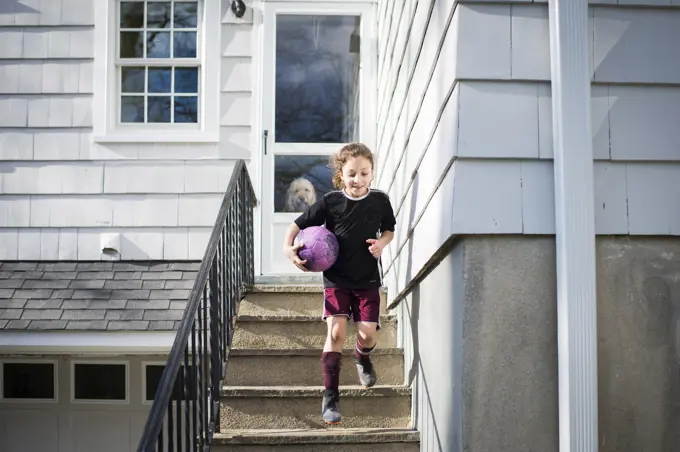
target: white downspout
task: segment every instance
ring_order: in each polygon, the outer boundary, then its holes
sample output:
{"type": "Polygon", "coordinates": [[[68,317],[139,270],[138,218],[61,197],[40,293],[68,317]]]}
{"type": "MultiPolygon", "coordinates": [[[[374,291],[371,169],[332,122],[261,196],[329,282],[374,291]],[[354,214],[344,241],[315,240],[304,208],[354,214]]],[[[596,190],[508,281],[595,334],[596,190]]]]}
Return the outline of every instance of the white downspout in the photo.
{"type": "Polygon", "coordinates": [[[595,239],[593,160],[590,101],[590,73],[587,36],[588,16],[588,0],[549,0],[552,96],[557,263],[559,422],[560,452],[594,452],[598,450],[598,410],[595,239]]]}

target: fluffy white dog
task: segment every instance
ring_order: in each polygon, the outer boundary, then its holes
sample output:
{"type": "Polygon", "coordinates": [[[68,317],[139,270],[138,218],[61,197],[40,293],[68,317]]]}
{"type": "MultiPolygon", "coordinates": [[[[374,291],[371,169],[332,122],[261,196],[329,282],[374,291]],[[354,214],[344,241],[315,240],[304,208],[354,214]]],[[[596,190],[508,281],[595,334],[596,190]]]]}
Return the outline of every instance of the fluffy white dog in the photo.
{"type": "Polygon", "coordinates": [[[283,210],[286,212],[303,212],[308,207],[312,205],[316,202],[316,192],[312,183],[306,179],[301,177],[292,181],[288,188],[283,210]]]}

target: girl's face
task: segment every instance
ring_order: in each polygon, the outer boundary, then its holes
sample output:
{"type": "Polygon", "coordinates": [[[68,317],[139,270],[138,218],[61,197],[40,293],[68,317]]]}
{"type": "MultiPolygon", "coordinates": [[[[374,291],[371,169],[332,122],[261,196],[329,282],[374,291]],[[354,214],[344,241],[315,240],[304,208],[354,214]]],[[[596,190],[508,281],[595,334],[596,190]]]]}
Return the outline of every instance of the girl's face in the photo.
{"type": "Polygon", "coordinates": [[[342,179],[345,187],[345,191],[352,197],[360,197],[367,194],[374,174],[372,165],[370,161],[364,157],[359,156],[349,159],[343,167],[342,170],[342,179]]]}

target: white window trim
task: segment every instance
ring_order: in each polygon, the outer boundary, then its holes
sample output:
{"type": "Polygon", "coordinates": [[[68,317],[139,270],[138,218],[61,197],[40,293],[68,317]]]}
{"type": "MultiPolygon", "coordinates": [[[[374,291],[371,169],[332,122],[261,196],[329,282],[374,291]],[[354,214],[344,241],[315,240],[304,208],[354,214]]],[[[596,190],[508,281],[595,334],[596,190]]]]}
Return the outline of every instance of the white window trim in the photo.
{"type": "Polygon", "coordinates": [[[81,404],[85,405],[90,404],[109,404],[124,405],[130,403],[130,380],[129,376],[130,370],[130,366],[129,361],[117,360],[72,360],[70,364],[70,398],[72,404],[81,404]],[[112,365],[121,365],[125,366],[125,400],[98,399],[75,399],[75,364],[95,365],[99,364],[112,365]]]}
{"type": "Polygon", "coordinates": [[[140,364],[142,365],[141,397],[141,401],[142,405],[152,405],[154,400],[147,400],[147,368],[150,366],[165,366],[167,362],[159,361],[144,361],[140,364]]]}
{"type": "Polygon", "coordinates": [[[118,39],[115,24],[117,0],[96,0],[94,10],[95,29],[94,33],[95,47],[93,94],[93,141],[100,143],[183,142],[219,142],[219,104],[221,55],[220,54],[221,30],[221,17],[220,2],[211,0],[199,0],[199,27],[201,31],[199,38],[200,59],[201,67],[199,85],[199,129],[186,130],[185,124],[176,124],[181,127],[164,124],[158,126],[147,124],[141,125],[137,128],[117,128],[117,91],[114,60],[118,39]]]}
{"type": "Polygon", "coordinates": [[[55,404],[59,402],[58,369],[58,361],[49,359],[30,359],[8,358],[0,360],[0,403],[16,403],[20,404],[47,403],[55,404]],[[54,396],[50,399],[23,399],[5,398],[4,393],[4,363],[46,364],[53,364],[54,396]]]}

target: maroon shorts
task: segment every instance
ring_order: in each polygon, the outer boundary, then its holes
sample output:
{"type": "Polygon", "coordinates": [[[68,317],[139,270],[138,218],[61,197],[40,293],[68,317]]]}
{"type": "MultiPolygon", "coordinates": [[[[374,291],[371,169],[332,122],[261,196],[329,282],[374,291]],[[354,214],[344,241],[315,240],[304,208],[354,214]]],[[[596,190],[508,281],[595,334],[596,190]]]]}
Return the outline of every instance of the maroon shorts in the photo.
{"type": "Polygon", "coordinates": [[[323,319],[332,316],[346,316],[352,319],[355,323],[360,321],[377,323],[380,329],[380,289],[376,288],[357,290],[334,288],[324,288],[324,295],[323,319]]]}

